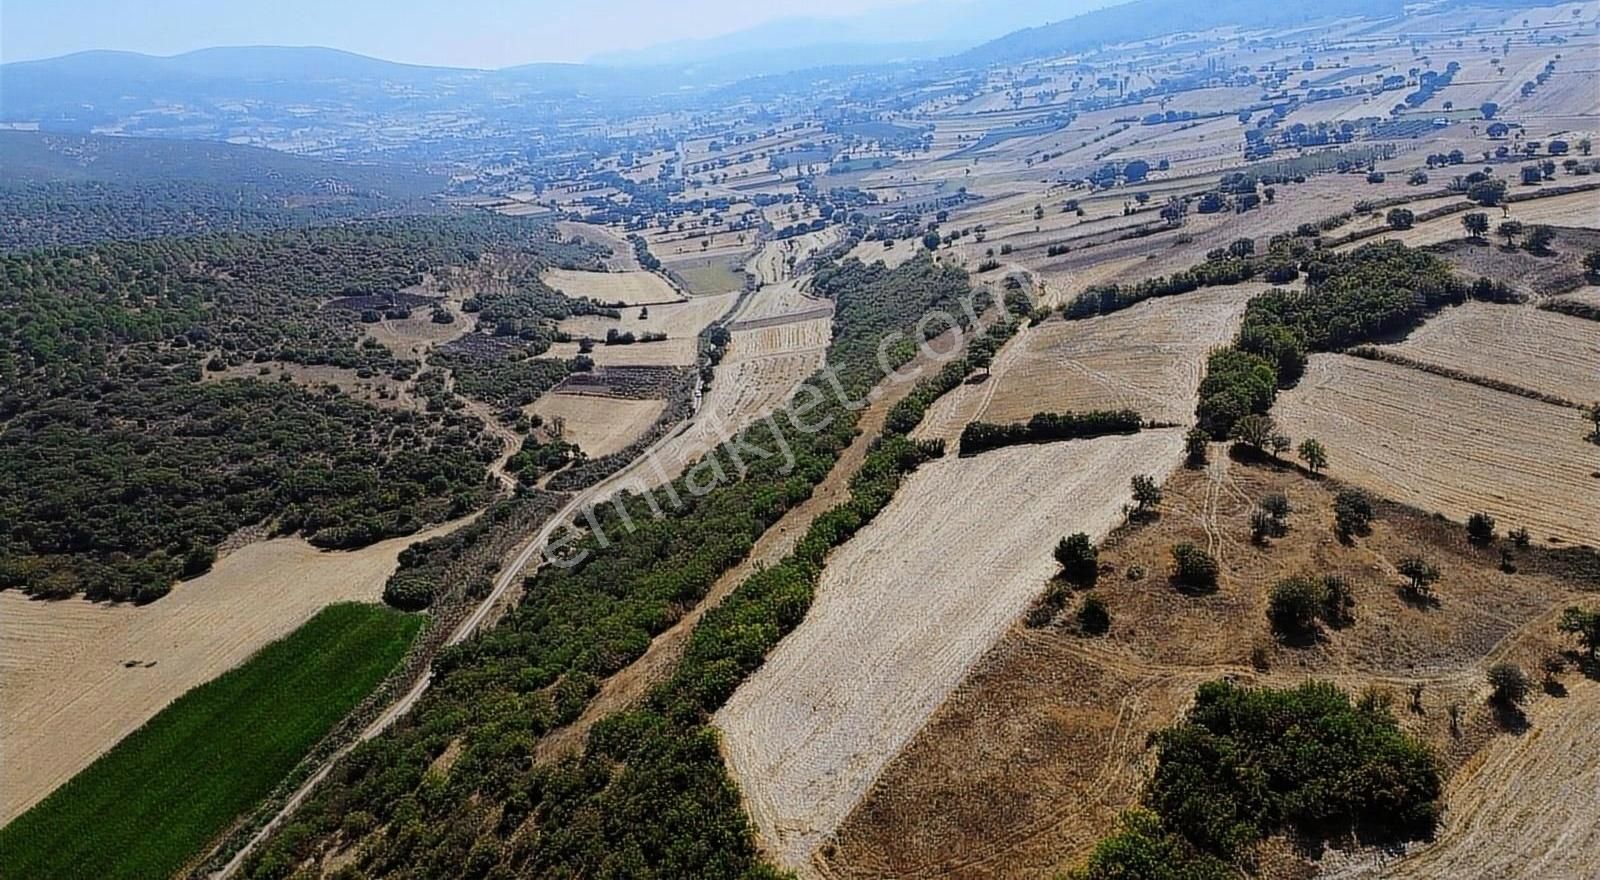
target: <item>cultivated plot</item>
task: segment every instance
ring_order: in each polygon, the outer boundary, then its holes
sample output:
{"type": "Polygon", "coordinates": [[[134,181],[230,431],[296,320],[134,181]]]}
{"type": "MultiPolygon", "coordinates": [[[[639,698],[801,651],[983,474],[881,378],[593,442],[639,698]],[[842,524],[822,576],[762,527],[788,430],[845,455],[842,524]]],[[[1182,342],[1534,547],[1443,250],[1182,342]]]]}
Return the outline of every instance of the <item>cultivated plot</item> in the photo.
{"type": "Polygon", "coordinates": [[[1585,405],[1600,401],[1600,323],[1524,306],[1473,302],[1439,312],[1401,343],[1387,347],[1407,358],[1553,395],[1585,405]]]}
{"type": "Polygon", "coordinates": [[[560,269],[547,270],[541,277],[545,284],[572,298],[587,298],[605,304],[640,305],[680,301],[685,298],[659,275],[647,271],[606,272],[560,269]]]}
{"type": "Polygon", "coordinates": [[[527,409],[542,418],[546,426],[562,424],[562,439],[577,445],[589,458],[598,458],[626,448],[649,429],[662,414],[666,401],[657,399],[629,399],[565,393],[552,393],[544,395],[527,409]]]}

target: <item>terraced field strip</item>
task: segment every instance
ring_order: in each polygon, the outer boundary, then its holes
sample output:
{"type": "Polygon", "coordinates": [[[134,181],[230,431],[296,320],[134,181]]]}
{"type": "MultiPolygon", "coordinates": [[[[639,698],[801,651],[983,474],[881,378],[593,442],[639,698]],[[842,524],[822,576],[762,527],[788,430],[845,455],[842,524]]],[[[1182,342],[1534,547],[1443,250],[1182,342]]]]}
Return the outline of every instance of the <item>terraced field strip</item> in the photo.
{"type": "Polygon", "coordinates": [[[1600,402],[1600,323],[1525,306],[1472,302],[1442,311],[1391,349],[1411,359],[1528,388],[1581,403],[1600,402]]]}
{"type": "Polygon", "coordinates": [[[1316,437],[1328,449],[1330,474],[1386,497],[1460,521],[1478,510],[1492,514],[1503,529],[1526,526],[1536,541],[1600,545],[1600,480],[1594,476],[1599,449],[1584,440],[1591,424],[1577,411],[1384,362],[1367,361],[1343,355],[1314,354],[1298,387],[1280,394],[1272,415],[1292,438],[1316,437]]]}
{"type": "Polygon", "coordinates": [[[1119,521],[1132,474],[1148,471],[1163,480],[1182,456],[1182,431],[1160,430],[1132,436],[1003,449],[973,458],[947,457],[919,468],[876,519],[830,557],[809,615],[716,715],[715,723],[724,733],[725,758],[742,791],[767,853],[784,867],[803,870],[880,772],[1042,589],[1056,567],[1050,551],[1059,536],[1080,530],[1101,538],[1119,521]]]}

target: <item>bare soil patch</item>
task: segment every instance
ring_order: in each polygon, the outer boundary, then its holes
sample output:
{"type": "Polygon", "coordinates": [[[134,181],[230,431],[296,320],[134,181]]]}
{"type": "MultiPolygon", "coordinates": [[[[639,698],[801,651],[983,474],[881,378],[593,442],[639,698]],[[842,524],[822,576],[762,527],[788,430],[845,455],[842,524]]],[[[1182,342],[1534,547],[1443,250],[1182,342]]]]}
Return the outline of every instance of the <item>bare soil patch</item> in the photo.
{"type": "Polygon", "coordinates": [[[889,506],[862,531],[831,555],[808,616],[715,716],[723,732],[725,756],[769,855],[788,868],[803,867],[895,755],[991,645],[1031,602],[1055,568],[1050,549],[1059,535],[1080,530],[1103,536],[1119,520],[1132,474],[1148,470],[1161,479],[1181,456],[1182,432],[1165,430],[1124,437],[1005,449],[970,458],[949,457],[926,465],[904,483],[889,506]]]}
{"type": "Polygon", "coordinates": [[[1600,545],[1600,479],[1595,476],[1600,449],[1584,440],[1590,426],[1582,412],[1391,364],[1338,355],[1314,354],[1298,387],[1280,394],[1272,414],[1293,438],[1316,437],[1329,449],[1330,473],[1381,495],[1461,521],[1475,511],[1489,512],[1506,528],[1525,525],[1537,540],[1600,545]]]}
{"type": "Polygon", "coordinates": [[[1568,293],[1586,284],[1581,261],[1584,255],[1600,248],[1600,231],[1589,229],[1556,227],[1556,238],[1549,255],[1535,255],[1521,249],[1509,249],[1502,246],[1504,239],[1475,241],[1461,238],[1431,246],[1429,250],[1439,255],[1465,276],[1472,277],[1483,276],[1508,285],[1522,292],[1538,296],[1568,293]]]}

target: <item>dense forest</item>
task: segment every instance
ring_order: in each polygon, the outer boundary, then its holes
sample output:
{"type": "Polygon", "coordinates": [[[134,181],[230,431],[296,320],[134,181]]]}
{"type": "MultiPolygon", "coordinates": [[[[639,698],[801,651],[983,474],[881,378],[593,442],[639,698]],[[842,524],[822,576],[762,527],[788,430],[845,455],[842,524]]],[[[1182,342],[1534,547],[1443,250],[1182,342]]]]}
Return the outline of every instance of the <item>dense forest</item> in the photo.
{"type": "Polygon", "coordinates": [[[0,131],[0,250],[224,231],[262,230],[365,217],[439,210],[429,198],[443,187],[444,179],[401,168],[328,162],[258,148],[203,141],[56,134],[33,131],[0,131]]]}
{"type": "MultiPolygon", "coordinates": [[[[796,465],[721,447],[670,487],[597,510],[596,527],[570,549],[584,558],[573,567],[548,566],[530,579],[521,604],[499,627],[438,656],[434,686],[403,724],[358,749],[246,866],[250,878],[285,878],[306,855],[385,829],[360,850],[358,869],[372,876],[441,877],[501,875],[759,877],[771,874],[759,864],[747,819],[717,751],[708,716],[804,615],[826,551],[860,528],[887,502],[903,474],[942,449],[892,432],[874,445],[850,484],[850,499],[816,519],[791,556],[750,578],[701,621],[674,676],[638,708],[601,721],[582,756],[554,765],[535,765],[529,759],[538,736],[578,717],[600,680],[641,655],[651,639],[689,609],[783,512],[807,497],[855,434],[855,416],[841,397],[827,392],[803,423],[826,428],[805,432],[786,414],[746,430],[748,446],[769,451],[786,442],[796,465]],[[453,741],[461,748],[447,774],[428,770],[453,741]],[[713,471],[728,479],[703,495],[690,489],[713,471]]],[[[827,358],[845,398],[858,399],[879,379],[878,340],[912,331],[918,318],[936,309],[965,316],[966,276],[922,257],[893,270],[852,261],[819,272],[816,290],[836,300],[836,332],[827,358]]],[[[902,363],[913,351],[896,345],[890,359],[902,363]]],[[[913,424],[921,412],[901,415],[913,424]]]]}
{"type": "MultiPolygon", "coordinates": [[[[451,406],[442,381],[417,382],[426,408],[378,407],[332,390],[255,379],[256,364],[334,365],[364,376],[412,377],[422,366],[363,339],[362,304],[417,296],[399,292],[450,269],[480,271],[492,263],[498,282],[479,295],[482,311],[503,311],[514,330],[543,325],[589,306],[567,300],[536,280],[541,265],[592,261],[592,252],[556,241],[531,223],[484,216],[383,221],[312,229],[105,244],[88,249],[38,249],[0,257],[0,588],[19,586],[31,593],[148,601],[164,594],[173,580],[206,571],[222,538],[242,527],[265,523],[280,533],[301,532],[320,547],[354,547],[452,517],[485,501],[485,465],[499,449],[476,419],[451,406]],[[230,366],[244,367],[237,378],[201,380],[230,366]]],[[[505,346],[547,344],[547,330],[505,346]]]]}

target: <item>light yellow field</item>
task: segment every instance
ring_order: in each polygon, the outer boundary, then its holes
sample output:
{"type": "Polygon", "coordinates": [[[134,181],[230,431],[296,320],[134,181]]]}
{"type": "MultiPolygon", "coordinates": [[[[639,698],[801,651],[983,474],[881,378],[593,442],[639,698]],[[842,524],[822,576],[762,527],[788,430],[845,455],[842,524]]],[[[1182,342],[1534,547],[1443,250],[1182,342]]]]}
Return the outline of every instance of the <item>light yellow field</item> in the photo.
{"type": "Polygon", "coordinates": [[[904,483],[887,509],[830,557],[808,616],[716,715],[728,766],[743,792],[765,851],[784,867],[803,869],[884,768],[990,646],[1027,607],[1057,568],[1050,551],[1059,536],[1080,530],[1102,538],[1120,519],[1131,475],[1148,471],[1161,481],[1182,455],[1182,431],[1165,429],[1139,435],[1002,449],[967,459],[951,456],[925,465],[904,483]]]}
{"type": "MultiPolygon", "coordinates": [[[[697,341],[691,338],[679,338],[647,343],[638,343],[623,345],[606,345],[597,341],[589,355],[597,366],[693,366],[697,359],[697,341]]],[[[543,357],[569,359],[579,354],[579,342],[553,343],[543,357]]]]}
{"type": "Polygon", "coordinates": [[[813,297],[802,290],[802,282],[788,280],[763,286],[752,294],[736,317],[737,321],[749,321],[814,311],[820,308],[831,308],[831,302],[825,299],[813,297]]]}
{"type": "Polygon", "coordinates": [[[642,435],[658,419],[665,408],[665,400],[619,398],[550,392],[527,408],[530,413],[540,415],[548,424],[559,418],[564,425],[563,439],[576,444],[589,458],[598,458],[624,449],[642,435]]]}
{"type": "Polygon", "coordinates": [[[95,604],[75,599],[53,602],[32,601],[17,591],[0,591],[0,741],[4,741],[5,759],[0,765],[0,822],[8,821],[49,793],[182,694],[239,664],[265,645],[291,632],[328,604],[343,601],[377,601],[401,551],[411,543],[451,531],[460,521],[409,537],[392,539],[352,552],[323,552],[294,537],[252,543],[222,557],[208,575],[177,585],[169,595],[146,606],[95,604]]]}
{"type": "Polygon", "coordinates": [[[828,346],[831,336],[831,317],[821,317],[811,319],[791,321],[753,329],[734,329],[727,351],[727,359],[740,360],[794,352],[820,352],[828,346]]]}
{"type": "Polygon", "coordinates": [[[1074,321],[1054,321],[1021,331],[997,363],[985,405],[978,409],[976,417],[993,423],[1023,422],[1035,413],[1131,408],[1146,418],[1175,423],[1190,423],[1205,359],[1212,348],[1226,343],[1235,335],[1247,301],[1271,286],[1260,283],[1249,283],[1150,300],[1108,315],[1074,321]]]}
{"type": "Polygon", "coordinates": [[[1338,355],[1314,354],[1298,387],[1280,394],[1272,415],[1292,438],[1316,437],[1328,450],[1330,474],[1381,495],[1461,522],[1478,510],[1494,515],[1501,529],[1527,527],[1535,540],[1600,545],[1600,480],[1593,476],[1600,459],[1600,449],[1584,441],[1589,422],[1577,411],[1391,364],[1338,355]]]}
{"type": "Polygon", "coordinates": [[[1600,323],[1528,307],[1474,302],[1444,310],[1391,349],[1406,357],[1555,395],[1582,404],[1600,402],[1600,323]]]}
{"type": "Polygon", "coordinates": [[[724,315],[737,299],[737,292],[726,292],[718,295],[697,297],[684,301],[620,309],[621,317],[617,319],[595,315],[584,315],[565,319],[558,323],[559,328],[575,337],[588,336],[598,341],[603,339],[610,328],[637,333],[658,332],[667,334],[669,338],[693,338],[713,322],[724,315]],[[648,312],[645,318],[638,317],[641,311],[648,312]]]}
{"type": "Polygon", "coordinates": [[[587,298],[606,304],[638,305],[675,302],[686,298],[660,276],[650,272],[641,271],[621,272],[598,272],[555,268],[547,270],[542,277],[545,284],[573,298],[587,298]]]}

